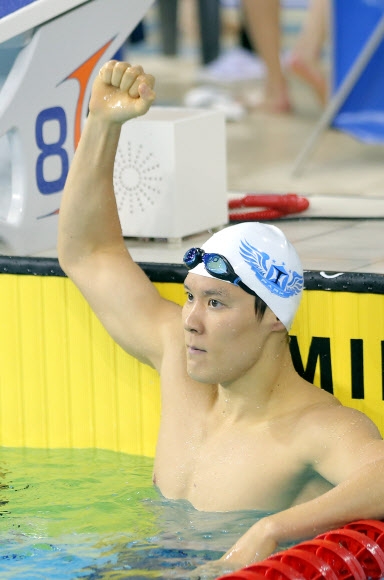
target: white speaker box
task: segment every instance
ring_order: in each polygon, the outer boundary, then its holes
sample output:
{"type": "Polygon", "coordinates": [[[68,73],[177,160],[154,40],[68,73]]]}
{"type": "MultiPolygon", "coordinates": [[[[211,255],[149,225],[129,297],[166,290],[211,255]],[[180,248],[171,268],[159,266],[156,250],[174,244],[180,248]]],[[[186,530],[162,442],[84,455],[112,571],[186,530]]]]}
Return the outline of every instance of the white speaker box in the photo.
{"type": "Polygon", "coordinates": [[[141,237],[178,239],[210,229],[220,228],[228,222],[225,118],[222,113],[208,110],[165,107],[156,106],[151,108],[145,116],[129,121],[123,126],[115,161],[114,174],[114,185],[123,235],[127,237],[141,237]]]}

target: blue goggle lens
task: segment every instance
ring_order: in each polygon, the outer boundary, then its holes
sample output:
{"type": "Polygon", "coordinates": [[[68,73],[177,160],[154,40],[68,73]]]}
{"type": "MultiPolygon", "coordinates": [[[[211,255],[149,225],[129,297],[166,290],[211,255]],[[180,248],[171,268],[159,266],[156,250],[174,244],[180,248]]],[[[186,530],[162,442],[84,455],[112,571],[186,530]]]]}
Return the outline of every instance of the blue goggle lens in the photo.
{"type": "Polygon", "coordinates": [[[204,264],[207,270],[211,273],[215,273],[222,276],[223,275],[230,274],[227,264],[221,256],[217,254],[205,254],[203,257],[204,264]]]}
{"type": "Polygon", "coordinates": [[[191,248],[184,255],[183,260],[188,269],[196,267],[199,263],[203,262],[206,270],[214,277],[227,281],[239,286],[248,293],[255,296],[256,294],[242,282],[240,278],[236,273],[227,259],[219,254],[213,253],[206,253],[200,248],[191,248]]]}

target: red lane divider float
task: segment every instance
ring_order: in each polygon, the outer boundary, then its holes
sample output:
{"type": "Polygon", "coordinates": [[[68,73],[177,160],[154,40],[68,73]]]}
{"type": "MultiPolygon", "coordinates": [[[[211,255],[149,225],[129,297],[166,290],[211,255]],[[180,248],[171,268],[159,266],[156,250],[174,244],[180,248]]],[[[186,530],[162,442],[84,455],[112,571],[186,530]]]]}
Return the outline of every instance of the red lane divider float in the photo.
{"type": "Polygon", "coordinates": [[[349,580],[366,580],[366,576],[361,565],[354,555],[347,549],[335,542],[322,539],[314,539],[314,540],[302,543],[297,546],[302,550],[306,550],[313,553],[331,567],[335,573],[338,579],[349,580]]]}
{"type": "Polygon", "coordinates": [[[353,522],[344,526],[344,529],[350,529],[355,530],[364,534],[369,538],[376,542],[384,552],[384,522],[377,520],[358,520],[360,521],[353,522]]]}
{"type": "Polygon", "coordinates": [[[253,573],[257,574],[262,573],[263,577],[272,580],[289,580],[293,578],[296,580],[306,580],[304,576],[298,571],[287,563],[282,561],[278,559],[274,560],[270,559],[267,564],[266,561],[258,563],[248,567],[247,569],[253,573]]]}
{"type": "Polygon", "coordinates": [[[354,530],[344,529],[335,530],[321,535],[319,538],[323,538],[335,542],[343,546],[354,555],[361,565],[367,578],[372,579],[381,579],[384,575],[384,554],[379,545],[363,533],[354,530]]]}
{"type": "Polygon", "coordinates": [[[229,210],[229,221],[257,221],[270,220],[280,218],[290,214],[299,213],[305,211],[309,206],[309,200],[292,193],[286,194],[248,194],[241,198],[236,198],[229,200],[228,204],[229,210]],[[245,212],[240,210],[244,208],[256,208],[263,208],[256,211],[251,211],[248,209],[245,212]]]}
{"type": "Polygon", "coordinates": [[[384,522],[376,520],[360,520],[348,524],[341,528],[321,534],[312,540],[304,541],[291,548],[277,553],[262,561],[246,567],[236,572],[222,576],[216,580],[258,580],[262,578],[270,580],[378,580],[384,577],[384,522]]]}
{"type": "Polygon", "coordinates": [[[338,580],[336,575],[331,566],[314,554],[300,549],[300,545],[296,547],[272,556],[271,559],[277,559],[289,565],[302,575],[307,580],[338,580]]]}
{"type": "Polygon", "coordinates": [[[251,580],[260,578],[271,580],[306,580],[306,578],[296,570],[289,565],[278,560],[267,559],[261,562],[254,564],[236,572],[227,575],[221,578],[228,580],[234,580],[247,579],[251,580]],[[241,574],[248,574],[245,576],[241,574]]]}

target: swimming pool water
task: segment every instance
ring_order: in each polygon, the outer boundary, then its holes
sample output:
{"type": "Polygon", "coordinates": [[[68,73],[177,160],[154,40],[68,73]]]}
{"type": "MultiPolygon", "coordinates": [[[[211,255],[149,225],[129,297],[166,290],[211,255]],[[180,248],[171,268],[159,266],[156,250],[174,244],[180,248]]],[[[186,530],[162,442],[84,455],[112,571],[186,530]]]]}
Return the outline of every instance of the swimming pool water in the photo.
{"type": "Polygon", "coordinates": [[[155,579],[188,578],[188,571],[208,561],[219,558],[261,515],[257,512],[206,513],[196,511],[187,501],[166,501],[152,484],[152,459],[101,450],[48,450],[3,448],[0,452],[0,579],[59,580],[80,578],[89,580],[110,579],[155,579]]]}

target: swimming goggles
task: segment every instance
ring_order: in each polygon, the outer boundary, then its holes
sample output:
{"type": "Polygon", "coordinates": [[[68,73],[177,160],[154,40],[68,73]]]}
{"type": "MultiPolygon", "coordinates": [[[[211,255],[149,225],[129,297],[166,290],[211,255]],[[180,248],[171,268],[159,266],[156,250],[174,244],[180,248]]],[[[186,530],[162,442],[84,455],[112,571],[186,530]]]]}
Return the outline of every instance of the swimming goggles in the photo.
{"type": "Polygon", "coordinates": [[[238,276],[229,262],[224,256],[216,253],[206,253],[202,248],[190,248],[185,254],[183,258],[183,262],[189,270],[197,266],[198,264],[203,262],[205,268],[209,274],[216,278],[230,282],[237,286],[238,286],[251,295],[256,296],[256,293],[243,283],[240,277],[238,276]]]}

